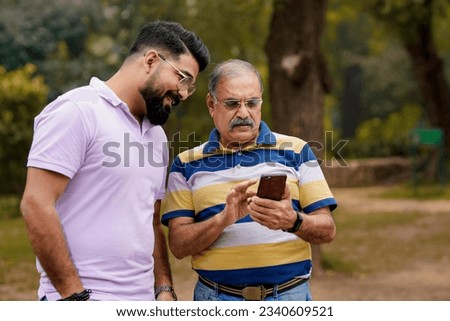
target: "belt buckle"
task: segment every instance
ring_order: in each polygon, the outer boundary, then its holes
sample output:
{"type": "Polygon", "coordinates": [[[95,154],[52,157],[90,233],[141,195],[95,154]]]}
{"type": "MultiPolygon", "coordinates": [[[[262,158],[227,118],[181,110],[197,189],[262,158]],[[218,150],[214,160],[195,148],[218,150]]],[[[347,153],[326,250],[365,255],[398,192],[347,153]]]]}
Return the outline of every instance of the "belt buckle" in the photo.
{"type": "Polygon", "coordinates": [[[266,295],[266,291],[265,287],[261,286],[249,286],[251,287],[246,287],[242,289],[242,295],[246,300],[251,301],[261,301],[265,299],[267,294],[266,295]]]}

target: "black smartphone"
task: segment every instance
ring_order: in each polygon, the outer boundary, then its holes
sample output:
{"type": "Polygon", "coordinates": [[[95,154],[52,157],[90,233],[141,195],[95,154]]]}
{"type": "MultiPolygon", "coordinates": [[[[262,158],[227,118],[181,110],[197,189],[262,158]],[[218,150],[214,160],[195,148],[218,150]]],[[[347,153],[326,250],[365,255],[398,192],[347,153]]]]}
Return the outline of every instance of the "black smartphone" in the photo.
{"type": "Polygon", "coordinates": [[[264,174],[260,176],[260,180],[257,191],[257,196],[263,198],[274,200],[281,200],[284,192],[286,180],[287,178],[286,174],[264,174]]]}

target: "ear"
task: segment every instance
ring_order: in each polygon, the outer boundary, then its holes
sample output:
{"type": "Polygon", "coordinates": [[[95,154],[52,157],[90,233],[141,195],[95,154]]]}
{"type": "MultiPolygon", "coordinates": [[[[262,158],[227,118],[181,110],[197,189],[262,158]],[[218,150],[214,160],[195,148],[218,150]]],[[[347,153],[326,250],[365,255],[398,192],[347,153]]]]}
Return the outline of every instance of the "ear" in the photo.
{"type": "Polygon", "coordinates": [[[214,113],[215,107],[215,100],[213,96],[209,93],[208,93],[206,97],[207,107],[208,105],[208,110],[211,116],[212,118],[214,113]]]}
{"type": "Polygon", "coordinates": [[[159,61],[159,57],[156,51],[152,49],[146,52],[144,56],[144,67],[147,73],[149,72],[153,65],[159,61]]]}

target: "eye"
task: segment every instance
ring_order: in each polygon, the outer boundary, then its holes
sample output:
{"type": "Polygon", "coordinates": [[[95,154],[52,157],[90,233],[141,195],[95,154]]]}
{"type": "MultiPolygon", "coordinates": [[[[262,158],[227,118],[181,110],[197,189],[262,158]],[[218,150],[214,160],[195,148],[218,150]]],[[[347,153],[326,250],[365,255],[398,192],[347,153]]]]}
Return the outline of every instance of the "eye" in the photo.
{"type": "Polygon", "coordinates": [[[250,99],[252,100],[247,100],[246,103],[247,107],[252,108],[256,107],[257,105],[258,107],[259,101],[260,100],[256,100],[250,99]]]}
{"type": "Polygon", "coordinates": [[[231,108],[238,108],[240,105],[240,101],[236,100],[226,100],[223,102],[226,107],[231,108]]]}

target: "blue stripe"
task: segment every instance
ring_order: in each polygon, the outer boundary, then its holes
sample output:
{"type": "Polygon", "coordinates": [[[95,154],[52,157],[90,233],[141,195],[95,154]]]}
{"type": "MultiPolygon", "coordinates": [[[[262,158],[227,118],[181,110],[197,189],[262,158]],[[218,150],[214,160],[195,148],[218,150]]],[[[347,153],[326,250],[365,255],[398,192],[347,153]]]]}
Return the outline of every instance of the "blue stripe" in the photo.
{"type": "Polygon", "coordinates": [[[335,210],[337,206],[337,203],[335,199],[333,198],[327,198],[311,204],[305,207],[304,210],[305,213],[309,213],[323,207],[329,206],[331,211],[335,210]]]}
{"type": "MultiPolygon", "coordinates": [[[[195,217],[195,222],[199,222],[204,221],[219,213],[224,210],[225,206],[225,203],[221,204],[209,207],[199,212],[195,217]]],[[[240,223],[253,222],[253,221],[249,215],[248,215],[235,222],[236,223],[240,223]]]]}
{"type": "Polygon", "coordinates": [[[187,217],[194,218],[195,214],[195,211],[193,210],[176,210],[164,214],[161,219],[161,223],[166,226],[168,226],[168,221],[173,218],[182,217],[187,217]]]}
{"type": "MultiPolygon", "coordinates": [[[[199,222],[204,221],[219,213],[224,210],[225,206],[225,202],[217,205],[206,208],[198,213],[195,217],[195,222],[199,222]]],[[[292,199],[292,206],[294,210],[301,211],[300,201],[292,199]]],[[[236,223],[244,223],[253,222],[253,221],[249,215],[248,215],[243,218],[235,222],[236,223]]],[[[181,215],[184,216],[188,216],[186,215],[181,215]]]]}
{"type": "Polygon", "coordinates": [[[280,164],[287,167],[292,168],[297,171],[300,165],[310,160],[315,159],[308,147],[300,153],[296,153],[292,150],[286,150],[270,148],[261,148],[253,150],[224,154],[217,154],[183,164],[178,158],[176,158],[171,168],[171,172],[181,172],[188,181],[191,177],[191,176],[198,172],[214,172],[231,168],[233,168],[238,165],[245,167],[251,167],[262,163],[271,164],[280,164]]]}
{"type": "Polygon", "coordinates": [[[212,271],[204,270],[195,270],[198,274],[214,282],[226,285],[259,285],[280,284],[301,275],[306,275],[310,273],[312,265],[311,260],[306,260],[300,262],[282,265],[268,267],[233,270],[216,270],[212,271]]]}

